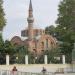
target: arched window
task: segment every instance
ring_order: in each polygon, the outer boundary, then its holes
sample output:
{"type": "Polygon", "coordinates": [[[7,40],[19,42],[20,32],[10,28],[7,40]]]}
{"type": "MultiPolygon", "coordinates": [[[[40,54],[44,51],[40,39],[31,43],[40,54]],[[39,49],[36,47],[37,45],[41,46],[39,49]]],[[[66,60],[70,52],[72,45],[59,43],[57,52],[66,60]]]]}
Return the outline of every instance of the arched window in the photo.
{"type": "Polygon", "coordinates": [[[48,39],[46,39],[46,48],[48,48],[48,39]]]}
{"type": "Polygon", "coordinates": [[[44,49],[44,42],[41,42],[42,46],[42,49],[44,49]]]}

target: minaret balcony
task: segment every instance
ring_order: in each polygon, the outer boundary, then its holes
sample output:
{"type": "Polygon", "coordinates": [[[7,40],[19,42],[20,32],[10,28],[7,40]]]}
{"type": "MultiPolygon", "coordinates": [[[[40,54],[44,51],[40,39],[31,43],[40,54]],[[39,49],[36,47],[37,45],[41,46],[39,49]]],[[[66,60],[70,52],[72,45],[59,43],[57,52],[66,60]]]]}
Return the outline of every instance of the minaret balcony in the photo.
{"type": "Polygon", "coordinates": [[[34,18],[27,18],[28,23],[34,22],[34,18]]]}

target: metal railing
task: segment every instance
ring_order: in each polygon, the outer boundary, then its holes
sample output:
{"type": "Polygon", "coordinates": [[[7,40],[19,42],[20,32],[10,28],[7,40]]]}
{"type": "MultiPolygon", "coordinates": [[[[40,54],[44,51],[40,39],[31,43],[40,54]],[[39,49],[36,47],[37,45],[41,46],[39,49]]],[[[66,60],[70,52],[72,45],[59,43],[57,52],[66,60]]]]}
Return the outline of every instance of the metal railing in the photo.
{"type": "Polygon", "coordinates": [[[55,75],[55,73],[45,72],[47,73],[41,73],[43,72],[38,73],[26,72],[13,71],[3,70],[1,70],[0,73],[0,75],[55,75]]]}
{"type": "Polygon", "coordinates": [[[48,72],[42,73],[44,72],[37,73],[31,72],[27,72],[15,71],[4,70],[0,70],[0,75],[55,75],[60,73],[63,74],[74,73],[75,75],[75,68],[60,68],[55,71],[57,72],[48,72]]]}

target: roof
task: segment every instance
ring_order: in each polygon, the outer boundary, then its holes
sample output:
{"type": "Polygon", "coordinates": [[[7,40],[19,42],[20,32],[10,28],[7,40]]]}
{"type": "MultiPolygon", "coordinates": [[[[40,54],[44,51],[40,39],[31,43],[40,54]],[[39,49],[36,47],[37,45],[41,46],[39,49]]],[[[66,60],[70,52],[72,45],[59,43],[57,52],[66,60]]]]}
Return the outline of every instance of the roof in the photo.
{"type": "Polygon", "coordinates": [[[32,5],[32,1],[30,0],[29,9],[29,11],[33,11],[32,5]]]}

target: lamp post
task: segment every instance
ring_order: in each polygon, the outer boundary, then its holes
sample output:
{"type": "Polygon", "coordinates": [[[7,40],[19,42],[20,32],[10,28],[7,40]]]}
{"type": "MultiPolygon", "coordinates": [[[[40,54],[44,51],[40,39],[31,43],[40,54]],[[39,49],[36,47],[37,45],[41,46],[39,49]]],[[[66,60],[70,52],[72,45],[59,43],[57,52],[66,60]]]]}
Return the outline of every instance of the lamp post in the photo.
{"type": "Polygon", "coordinates": [[[18,62],[18,56],[16,56],[16,65],[18,62]]]}
{"type": "Polygon", "coordinates": [[[35,56],[35,63],[37,63],[36,60],[37,60],[37,56],[35,56]]]}

